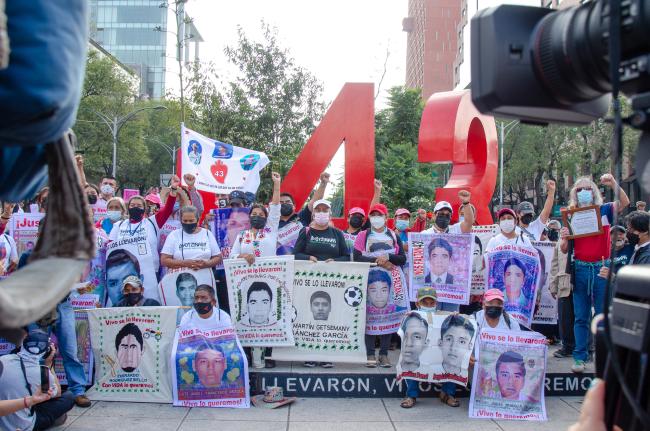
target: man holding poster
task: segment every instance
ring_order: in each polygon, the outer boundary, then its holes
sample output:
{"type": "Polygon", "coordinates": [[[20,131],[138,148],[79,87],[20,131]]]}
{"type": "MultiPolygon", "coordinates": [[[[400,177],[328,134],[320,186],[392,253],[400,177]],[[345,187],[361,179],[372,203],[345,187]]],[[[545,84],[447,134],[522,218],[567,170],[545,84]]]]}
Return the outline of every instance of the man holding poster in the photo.
{"type": "Polygon", "coordinates": [[[527,420],[532,421],[546,421],[546,414],[544,398],[544,387],[547,346],[545,336],[532,332],[509,332],[488,328],[482,330],[479,338],[477,363],[475,367],[470,402],[470,418],[527,420]]]}

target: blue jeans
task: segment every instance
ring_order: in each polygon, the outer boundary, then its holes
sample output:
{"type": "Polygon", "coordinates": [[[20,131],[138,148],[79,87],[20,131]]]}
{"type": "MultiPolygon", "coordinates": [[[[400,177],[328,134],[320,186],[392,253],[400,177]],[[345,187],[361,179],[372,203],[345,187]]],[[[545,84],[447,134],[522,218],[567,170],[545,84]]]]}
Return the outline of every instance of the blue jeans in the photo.
{"type": "Polygon", "coordinates": [[[57,305],[58,315],[54,330],[58,340],[58,348],[63,360],[63,364],[68,384],[68,389],[75,397],[85,393],[86,377],[83,366],[77,356],[77,345],[75,316],[73,308],[69,299],[57,305]]]}
{"type": "MultiPolygon", "coordinates": [[[[406,387],[406,396],[412,398],[417,398],[419,395],[419,381],[414,380],[410,379],[405,379],[406,387]]],[[[447,382],[442,384],[442,392],[450,396],[455,396],[456,390],[456,384],[451,382],[447,382]]]]}
{"type": "MultiPolygon", "coordinates": [[[[574,328],[575,348],[573,352],[573,356],[574,360],[586,361],[588,358],[588,350],[590,335],[590,327],[592,316],[592,304],[596,314],[602,313],[604,305],[604,295],[606,284],[606,279],[597,276],[602,266],[602,262],[586,262],[575,260],[575,284],[573,294],[574,320],[574,328]]],[[[609,259],[605,263],[609,265],[609,259]]]]}

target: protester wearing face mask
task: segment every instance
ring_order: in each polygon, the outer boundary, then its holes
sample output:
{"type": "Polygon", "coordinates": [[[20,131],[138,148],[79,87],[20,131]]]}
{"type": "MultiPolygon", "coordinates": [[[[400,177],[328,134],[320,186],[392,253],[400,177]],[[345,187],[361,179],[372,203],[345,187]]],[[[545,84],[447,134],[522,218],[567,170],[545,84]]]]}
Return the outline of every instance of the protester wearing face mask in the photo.
{"type": "Polygon", "coordinates": [[[271,202],[268,210],[261,204],[254,204],[251,209],[250,216],[250,222],[251,228],[240,232],[235,239],[230,254],[230,258],[244,258],[251,266],[257,257],[263,257],[276,256],[278,229],[281,215],[280,194],[280,190],[281,178],[279,173],[273,171],[272,175],[273,185],[273,193],[271,202]]]}
{"type": "MultiPolygon", "coordinates": [[[[610,234],[611,242],[614,246],[616,251],[616,256],[612,261],[612,265],[615,274],[624,266],[630,263],[633,253],[634,255],[635,248],[633,244],[628,244],[627,237],[627,230],[622,226],[616,225],[611,227],[610,234]]],[[[600,268],[599,276],[606,279],[609,274],[609,267],[604,266],[600,268]]]]}
{"type": "Polygon", "coordinates": [[[474,224],[475,218],[474,210],[470,202],[471,194],[467,191],[463,190],[457,193],[461,202],[462,212],[462,221],[456,224],[450,225],[453,212],[451,204],[446,201],[441,201],[436,204],[434,208],[434,223],[432,227],[422,232],[427,233],[449,233],[453,234],[464,233],[470,233],[474,224]]]}
{"type": "MultiPolygon", "coordinates": [[[[571,274],[567,271],[569,265],[567,252],[562,252],[560,242],[558,242],[554,248],[554,253],[550,272],[551,280],[549,284],[549,290],[553,298],[557,299],[558,317],[558,327],[560,339],[562,345],[560,349],[554,352],[553,356],[559,358],[572,357],[575,346],[575,340],[573,327],[574,323],[573,294],[573,287],[571,274]]],[[[561,228],[562,233],[567,236],[568,228],[561,228]]]]}
{"type": "MultiPolygon", "coordinates": [[[[401,240],[394,232],[386,227],[388,211],[384,204],[375,204],[370,208],[369,217],[371,228],[363,231],[357,235],[354,246],[354,261],[375,263],[388,271],[392,271],[396,265],[401,269],[406,262],[406,257],[401,240]]],[[[367,353],[367,366],[373,368],[377,366],[377,361],[375,355],[375,343],[377,336],[380,340],[379,361],[379,366],[385,368],[392,367],[387,355],[392,333],[378,336],[365,335],[365,341],[367,353]]]]}
{"type": "Polygon", "coordinates": [[[145,201],[147,205],[147,216],[151,216],[157,214],[160,209],[161,205],[161,201],[159,196],[155,194],[149,194],[145,196],[145,201]]]}
{"type": "Polygon", "coordinates": [[[19,345],[21,346],[18,352],[0,357],[0,399],[7,400],[22,399],[23,407],[12,413],[0,417],[0,429],[7,430],[44,430],[54,426],[59,426],[64,424],[67,418],[67,412],[71,410],[74,405],[74,395],[69,391],[62,394],[61,387],[53,370],[54,357],[56,353],[56,347],[50,342],[48,334],[40,329],[36,329],[29,332],[19,345]],[[49,378],[50,388],[48,392],[50,399],[36,404],[39,397],[41,381],[41,363],[49,369],[49,378]]]}
{"type": "Polygon", "coordinates": [[[181,229],[174,230],[166,238],[161,254],[161,261],[162,265],[168,268],[188,268],[196,270],[204,268],[212,268],[218,265],[222,260],[221,252],[216,240],[211,231],[198,226],[199,214],[197,209],[192,206],[186,206],[180,209],[181,223],[181,229]]]}
{"type": "Polygon", "coordinates": [[[170,195],[166,201],[165,205],[159,212],[152,216],[145,218],[146,208],[146,200],[141,196],[134,196],[130,198],[127,206],[128,220],[124,220],[117,222],[111,232],[109,237],[111,241],[127,239],[139,236],[145,236],[150,246],[154,263],[154,270],[157,274],[160,264],[160,257],[157,251],[160,233],[160,230],[172,213],[176,202],[176,198],[181,179],[174,175],[171,181],[171,190],[170,195]]]}
{"type": "Polygon", "coordinates": [[[557,220],[550,220],[547,224],[547,228],[548,232],[547,236],[549,241],[556,243],[559,241],[560,237],[560,231],[562,227],[562,224],[557,220]]]}
{"type": "Polygon", "coordinates": [[[116,304],[115,307],[132,307],[155,306],[159,306],[161,305],[157,300],[150,298],[144,298],[144,288],[139,277],[131,275],[124,279],[122,289],[123,299],[116,304]]]}
{"type": "Polygon", "coordinates": [[[553,206],[556,187],[555,181],[549,179],[546,184],[547,186],[547,195],[544,206],[538,218],[534,219],[535,210],[533,205],[529,202],[524,201],[519,204],[517,208],[518,224],[516,230],[518,234],[522,233],[528,237],[531,241],[540,241],[542,234],[549,219],[553,206]]]}
{"type": "Polygon", "coordinates": [[[97,225],[103,232],[105,236],[109,237],[114,225],[127,217],[126,205],[122,199],[123,198],[116,197],[109,199],[106,209],[106,216],[102,218],[98,221],[97,225]]]}
{"type": "Polygon", "coordinates": [[[106,176],[101,179],[99,186],[100,195],[96,204],[100,208],[107,208],[107,203],[111,198],[115,197],[118,189],[117,182],[115,178],[111,176],[106,176]]]}
{"type": "Polygon", "coordinates": [[[337,228],[330,226],[331,216],[331,205],[329,201],[323,199],[314,202],[314,207],[312,223],[301,230],[294,248],[294,255],[297,260],[309,260],[313,262],[322,261],[349,261],[350,257],[345,239],[342,232],[337,228]]]}
{"type": "Polygon", "coordinates": [[[574,331],[576,346],[573,353],[574,363],[572,371],[578,373],[585,372],[585,363],[588,359],[589,330],[592,316],[591,311],[592,303],[596,314],[603,313],[604,295],[606,280],[598,276],[602,267],[610,265],[610,227],[615,211],[619,212],[629,204],[629,199],[626,193],[619,186],[611,174],[605,174],[600,179],[602,185],[619,191],[620,201],[609,203],[603,203],[603,198],[596,184],[588,177],[583,177],[578,179],[571,190],[569,204],[570,209],[597,205],[600,209],[602,228],[602,233],[597,235],[577,238],[569,241],[564,234],[561,243],[562,252],[567,252],[572,259],[575,282],[573,295],[575,320],[574,325],[574,331]]]}
{"type": "Polygon", "coordinates": [[[324,171],[320,176],[320,180],[318,188],[315,190],[311,201],[301,210],[296,213],[295,202],[293,197],[290,193],[284,192],[280,194],[281,216],[279,227],[281,230],[291,223],[300,223],[304,226],[308,226],[310,223],[312,218],[313,202],[323,199],[327,186],[330,181],[330,174],[324,171]]]}
{"type": "Polygon", "coordinates": [[[627,217],[627,225],[628,229],[627,234],[628,243],[635,248],[634,253],[629,263],[634,265],[641,264],[646,264],[650,263],[650,233],[650,214],[644,211],[636,211],[631,213],[627,217]]]}
{"type": "Polygon", "coordinates": [[[398,208],[395,213],[395,231],[398,235],[403,245],[404,250],[407,251],[408,241],[408,234],[411,230],[409,226],[410,222],[410,218],[411,214],[408,209],[402,208],[398,208]]]}
{"type": "Polygon", "coordinates": [[[511,318],[505,310],[504,307],[504,297],[502,292],[498,289],[488,289],[483,296],[483,305],[482,309],[476,313],[476,319],[479,329],[479,331],[485,328],[519,331],[521,329],[517,321],[511,318]]]}
{"type": "Polygon", "coordinates": [[[519,245],[532,247],[530,240],[527,236],[522,233],[516,233],[517,218],[515,212],[509,208],[502,208],[497,214],[497,219],[501,232],[489,240],[486,249],[486,253],[491,251],[498,246],[505,245],[519,245]]]}
{"type": "Polygon", "coordinates": [[[187,325],[195,327],[203,331],[218,330],[225,327],[232,327],[232,323],[229,315],[217,306],[216,296],[214,288],[208,285],[202,284],[195,289],[194,298],[193,309],[184,314],[178,328],[186,327],[187,325]]]}

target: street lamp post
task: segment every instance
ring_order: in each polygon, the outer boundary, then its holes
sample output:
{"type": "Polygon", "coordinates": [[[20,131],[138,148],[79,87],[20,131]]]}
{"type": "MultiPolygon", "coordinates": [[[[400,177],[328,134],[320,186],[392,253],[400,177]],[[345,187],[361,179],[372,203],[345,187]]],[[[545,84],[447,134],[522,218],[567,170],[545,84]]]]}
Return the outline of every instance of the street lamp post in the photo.
{"type": "Polygon", "coordinates": [[[503,181],[504,159],[504,144],[508,134],[519,124],[519,120],[514,120],[506,124],[503,122],[500,123],[500,144],[501,148],[500,157],[500,183],[499,187],[500,191],[499,196],[499,205],[502,206],[503,204],[503,181]]]}
{"type": "Polygon", "coordinates": [[[112,143],[113,147],[112,162],[112,176],[116,178],[117,150],[118,136],[120,131],[124,124],[130,120],[139,113],[146,110],[163,110],[168,109],[162,105],[139,108],[121,117],[115,116],[111,118],[106,115],[96,111],[93,111],[109,128],[112,134],[112,143]]]}

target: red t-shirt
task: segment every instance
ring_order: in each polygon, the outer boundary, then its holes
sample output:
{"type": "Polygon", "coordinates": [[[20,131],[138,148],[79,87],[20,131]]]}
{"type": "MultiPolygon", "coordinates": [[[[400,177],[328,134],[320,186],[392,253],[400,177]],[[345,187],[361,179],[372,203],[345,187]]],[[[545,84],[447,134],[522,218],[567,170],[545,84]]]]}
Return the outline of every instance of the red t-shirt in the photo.
{"type": "Polygon", "coordinates": [[[614,203],[608,203],[600,206],[601,219],[603,231],[600,235],[578,238],[574,240],[574,253],[576,259],[587,262],[599,262],[603,259],[609,259],[611,247],[610,230],[610,221],[613,217],[614,203]]]}

